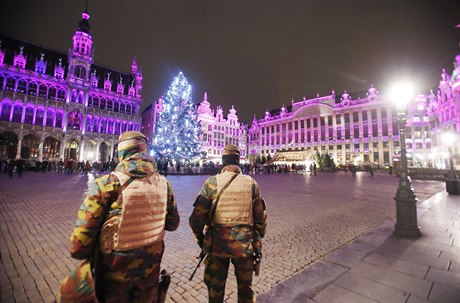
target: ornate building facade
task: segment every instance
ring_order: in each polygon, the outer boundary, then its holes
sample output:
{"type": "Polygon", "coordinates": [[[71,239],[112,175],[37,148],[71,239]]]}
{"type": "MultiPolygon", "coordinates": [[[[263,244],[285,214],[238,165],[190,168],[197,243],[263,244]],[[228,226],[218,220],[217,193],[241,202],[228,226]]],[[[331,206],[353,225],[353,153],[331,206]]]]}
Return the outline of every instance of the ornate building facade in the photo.
{"type": "MultiPolygon", "coordinates": [[[[400,149],[399,132],[396,107],[384,96],[380,95],[377,89],[373,86],[366,92],[360,92],[355,97],[345,92],[341,96],[337,96],[334,92],[330,95],[297,101],[293,101],[290,106],[267,112],[262,119],[254,119],[249,130],[249,140],[248,144],[249,154],[274,157],[276,153],[287,151],[303,151],[312,154],[316,152],[327,153],[332,157],[337,165],[351,163],[357,164],[366,163],[372,163],[380,165],[393,165],[399,158],[400,149]]],[[[427,99],[423,96],[418,96],[408,109],[408,151],[412,164],[421,166],[425,165],[431,145],[430,123],[427,111],[427,99]]]]}
{"type": "Polygon", "coordinates": [[[445,68],[442,69],[441,79],[439,83],[437,94],[431,93],[428,97],[429,101],[428,110],[431,122],[431,129],[433,136],[433,147],[431,157],[438,167],[448,168],[446,158],[453,157],[453,164],[458,168],[460,165],[460,53],[455,58],[454,69],[450,77],[445,68]],[[446,142],[445,137],[446,132],[452,134],[453,142],[446,142]]]}
{"type": "Polygon", "coordinates": [[[207,99],[207,94],[205,91],[203,100],[199,105],[197,111],[199,122],[200,120],[202,134],[201,135],[202,149],[206,154],[206,160],[220,163],[222,158],[222,152],[225,146],[230,143],[240,147],[240,158],[242,162],[245,162],[247,155],[247,129],[246,125],[240,123],[234,107],[230,109],[226,117],[224,117],[222,107],[218,105],[215,111],[211,109],[210,104],[207,99]]]}
{"type": "Polygon", "coordinates": [[[8,37],[2,36],[0,48],[0,158],[12,158],[19,156],[25,159],[66,159],[98,161],[108,161],[116,155],[116,145],[119,133],[130,130],[140,130],[141,119],[140,114],[142,82],[142,73],[134,57],[131,73],[124,73],[94,64],[94,52],[93,39],[90,33],[89,14],[87,10],[82,13],[82,18],[72,39],[73,43],[67,54],[57,52],[29,43],[8,37]]]}

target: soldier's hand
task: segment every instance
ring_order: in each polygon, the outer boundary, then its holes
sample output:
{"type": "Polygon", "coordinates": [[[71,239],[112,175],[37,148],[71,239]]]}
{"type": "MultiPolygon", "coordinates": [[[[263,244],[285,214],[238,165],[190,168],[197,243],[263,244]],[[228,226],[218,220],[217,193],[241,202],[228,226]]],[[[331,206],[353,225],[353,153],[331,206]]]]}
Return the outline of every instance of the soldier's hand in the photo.
{"type": "Polygon", "coordinates": [[[200,241],[197,241],[198,246],[202,249],[203,247],[203,242],[205,241],[202,240],[198,240],[200,241]]]}

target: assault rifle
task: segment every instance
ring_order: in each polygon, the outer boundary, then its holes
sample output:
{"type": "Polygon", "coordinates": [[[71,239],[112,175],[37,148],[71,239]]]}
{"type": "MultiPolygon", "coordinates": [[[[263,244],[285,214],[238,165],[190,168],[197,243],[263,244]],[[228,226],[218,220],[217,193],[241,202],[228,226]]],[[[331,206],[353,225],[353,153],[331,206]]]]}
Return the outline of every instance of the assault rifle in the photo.
{"type": "Polygon", "coordinates": [[[197,265],[189,279],[189,281],[192,281],[193,278],[196,273],[197,270],[200,266],[202,262],[206,255],[206,251],[205,253],[203,249],[200,254],[197,258],[198,260],[199,258],[199,261],[197,265]]]}

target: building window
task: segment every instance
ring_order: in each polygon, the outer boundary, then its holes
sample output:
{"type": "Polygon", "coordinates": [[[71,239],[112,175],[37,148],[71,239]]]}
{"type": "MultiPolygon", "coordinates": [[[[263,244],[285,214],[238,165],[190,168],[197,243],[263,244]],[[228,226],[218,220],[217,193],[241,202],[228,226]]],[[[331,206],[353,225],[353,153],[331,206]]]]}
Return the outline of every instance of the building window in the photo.
{"type": "Polygon", "coordinates": [[[14,78],[7,78],[5,89],[8,90],[13,90],[15,89],[16,81],[14,78]]]}
{"type": "Polygon", "coordinates": [[[86,69],[82,66],[81,65],[77,65],[75,68],[75,72],[74,73],[75,77],[82,79],[85,79],[86,75],[86,69]]]}
{"type": "Polygon", "coordinates": [[[376,120],[377,118],[377,110],[376,109],[372,109],[371,112],[371,114],[372,120],[376,120]]]}

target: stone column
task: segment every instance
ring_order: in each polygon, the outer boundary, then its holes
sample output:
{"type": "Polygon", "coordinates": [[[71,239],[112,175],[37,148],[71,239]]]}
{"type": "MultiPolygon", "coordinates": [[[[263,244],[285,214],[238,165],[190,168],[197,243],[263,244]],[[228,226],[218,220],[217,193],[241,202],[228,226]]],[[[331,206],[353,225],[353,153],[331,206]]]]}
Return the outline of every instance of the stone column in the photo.
{"type": "Polygon", "coordinates": [[[18,137],[17,149],[16,158],[21,156],[22,143],[23,137],[21,133],[18,137]]]}
{"type": "Polygon", "coordinates": [[[65,133],[66,129],[67,131],[68,121],[68,113],[66,109],[63,113],[62,126],[62,127],[65,133]]]}
{"type": "Polygon", "coordinates": [[[12,104],[10,111],[9,120],[10,121],[12,121],[13,116],[14,112],[14,107],[15,107],[13,103],[12,104]]]}
{"type": "Polygon", "coordinates": [[[86,114],[82,114],[82,119],[81,130],[84,135],[86,132],[86,114]]]}
{"type": "MultiPolygon", "coordinates": [[[[23,107],[23,108],[21,116],[21,122],[23,125],[25,118],[26,108],[27,108],[25,104],[23,107]]],[[[1,116],[1,111],[0,114],[1,116]]]]}
{"type": "Polygon", "coordinates": [[[38,110],[34,107],[33,117],[32,124],[35,125],[36,115],[36,111],[38,110]]]}
{"type": "Polygon", "coordinates": [[[85,160],[84,158],[85,142],[82,138],[82,141],[80,145],[80,150],[79,161],[83,161],[85,160]]]}
{"type": "Polygon", "coordinates": [[[39,159],[37,159],[41,162],[43,159],[43,151],[44,141],[43,136],[44,136],[43,134],[39,145],[39,159]]]}
{"type": "Polygon", "coordinates": [[[114,148],[114,144],[112,139],[110,142],[111,146],[110,147],[110,152],[109,156],[110,160],[113,158],[114,148]]]}
{"type": "Polygon", "coordinates": [[[45,126],[46,126],[47,116],[47,110],[45,109],[44,111],[42,125],[45,126]]]}
{"type": "Polygon", "coordinates": [[[100,161],[99,156],[100,144],[101,144],[100,142],[96,142],[96,161],[98,162],[100,161]]]}
{"type": "Polygon", "coordinates": [[[64,158],[65,154],[64,156],[65,148],[66,140],[64,137],[61,141],[60,139],[59,157],[61,159],[64,161],[65,160],[64,158]]]}

